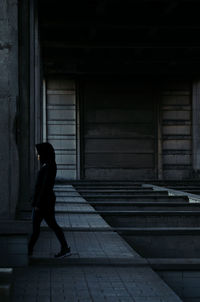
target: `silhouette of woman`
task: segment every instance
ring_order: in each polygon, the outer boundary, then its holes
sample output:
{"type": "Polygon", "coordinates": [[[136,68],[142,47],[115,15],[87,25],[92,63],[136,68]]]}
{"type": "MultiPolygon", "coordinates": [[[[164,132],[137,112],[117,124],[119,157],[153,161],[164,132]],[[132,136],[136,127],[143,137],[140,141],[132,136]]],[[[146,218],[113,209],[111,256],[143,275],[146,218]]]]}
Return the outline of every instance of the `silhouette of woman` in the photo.
{"type": "Polygon", "coordinates": [[[28,255],[31,256],[32,255],[34,246],[39,236],[40,232],[40,225],[43,219],[45,220],[48,225],[55,233],[61,245],[61,251],[53,257],[57,258],[61,258],[70,255],[70,248],[68,245],[63,232],[57,223],[55,217],[55,204],[56,198],[53,190],[57,169],[55,158],[55,153],[53,148],[50,143],[42,143],[36,145],[37,155],[40,162],[41,167],[38,173],[34,194],[32,205],[33,209],[32,215],[33,231],[28,246],[28,255]]]}

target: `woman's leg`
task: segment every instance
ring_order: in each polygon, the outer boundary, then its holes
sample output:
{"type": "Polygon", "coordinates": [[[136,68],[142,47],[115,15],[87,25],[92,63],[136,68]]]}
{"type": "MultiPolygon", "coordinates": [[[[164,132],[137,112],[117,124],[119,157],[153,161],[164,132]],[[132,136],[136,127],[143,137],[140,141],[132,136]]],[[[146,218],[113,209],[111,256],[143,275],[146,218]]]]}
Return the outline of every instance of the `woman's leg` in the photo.
{"type": "Polygon", "coordinates": [[[32,218],[33,227],[33,231],[28,245],[28,254],[31,255],[32,255],[33,249],[36,242],[39,236],[40,232],[40,225],[43,218],[42,213],[38,210],[33,209],[32,218]]]}
{"type": "Polygon", "coordinates": [[[55,213],[53,209],[44,214],[44,218],[49,227],[54,231],[61,245],[61,249],[63,250],[65,249],[69,249],[68,245],[63,232],[61,228],[57,223],[55,217],[55,213]]]}

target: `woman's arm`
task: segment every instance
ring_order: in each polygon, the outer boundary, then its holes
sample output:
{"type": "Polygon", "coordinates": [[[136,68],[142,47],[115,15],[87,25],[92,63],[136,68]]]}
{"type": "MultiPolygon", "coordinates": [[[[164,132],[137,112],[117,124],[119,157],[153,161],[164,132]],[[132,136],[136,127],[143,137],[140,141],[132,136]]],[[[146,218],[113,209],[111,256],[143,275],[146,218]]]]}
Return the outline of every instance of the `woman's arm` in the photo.
{"type": "Polygon", "coordinates": [[[37,180],[36,182],[34,198],[32,205],[34,207],[40,209],[48,192],[49,178],[49,170],[47,165],[43,166],[45,167],[42,167],[38,174],[37,180]]]}

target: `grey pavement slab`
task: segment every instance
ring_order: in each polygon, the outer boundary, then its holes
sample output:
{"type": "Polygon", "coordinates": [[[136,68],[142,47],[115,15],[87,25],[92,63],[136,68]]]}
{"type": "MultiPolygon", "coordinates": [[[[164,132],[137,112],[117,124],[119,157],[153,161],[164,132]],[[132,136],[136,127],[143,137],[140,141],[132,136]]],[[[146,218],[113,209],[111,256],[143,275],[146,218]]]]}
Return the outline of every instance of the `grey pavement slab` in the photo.
{"type": "Polygon", "coordinates": [[[58,203],[57,201],[55,209],[57,211],[64,211],[62,212],[69,211],[86,211],[95,212],[95,209],[93,207],[86,203],[84,204],[68,203],[58,203]]]}
{"type": "MultiPolygon", "coordinates": [[[[73,213],[75,214],[69,213],[65,213],[61,214],[56,214],[56,219],[58,224],[63,228],[72,228],[76,227],[81,228],[110,228],[110,227],[100,215],[96,214],[84,214],[78,213],[80,214],[73,213]]],[[[46,228],[47,226],[44,220],[41,225],[41,226],[46,228]]]]}
{"type": "Polygon", "coordinates": [[[58,196],[57,198],[56,196],[56,201],[59,202],[64,202],[62,203],[71,202],[76,202],[74,203],[79,202],[86,202],[82,197],[68,196],[69,197],[65,196],[58,196]]]}
{"type": "MultiPolygon", "coordinates": [[[[141,258],[116,232],[65,232],[65,236],[67,240],[72,252],[72,256],[69,258],[113,258],[141,258]]],[[[36,244],[34,253],[34,257],[42,257],[44,258],[53,257],[54,254],[58,252],[59,248],[59,243],[55,235],[51,232],[42,232],[40,238],[36,244]]]]}
{"type": "MultiPolygon", "coordinates": [[[[61,211],[63,211],[63,213],[57,213],[56,216],[57,221],[60,226],[64,228],[72,228],[76,227],[83,228],[108,228],[110,227],[101,216],[95,213],[95,209],[91,206],[89,204],[84,198],[80,197],[78,197],[78,201],[84,202],[85,200],[85,204],[80,205],[76,204],[76,196],[74,199],[74,205],[72,202],[72,197],[64,196],[62,196],[62,202],[61,200],[57,198],[56,209],[56,210],[61,211]],[[80,211],[87,211],[91,212],[91,214],[81,214],[80,211]],[[65,213],[68,211],[74,211],[74,213],[65,213]],[[67,204],[70,200],[71,204],[67,204]],[[93,211],[94,213],[93,215],[92,213],[93,211]]],[[[44,221],[41,226],[46,227],[46,223],[44,221]]]]}
{"type": "Polygon", "coordinates": [[[141,302],[151,301],[152,302],[181,302],[181,299],[166,285],[157,274],[147,267],[143,268],[111,267],[81,266],[68,266],[70,267],[49,268],[39,267],[35,268],[29,267],[30,268],[15,269],[14,274],[15,279],[12,302],[16,302],[21,301],[25,302],[34,301],[62,302],[63,301],[72,302],[74,301],[79,302],[83,301],[88,302],[101,302],[106,301],[110,302],[115,301],[120,302],[124,301],[141,302]]]}
{"type": "Polygon", "coordinates": [[[68,189],[66,190],[70,189],[75,191],[76,190],[73,185],[68,184],[70,185],[63,185],[65,184],[60,185],[56,184],[54,187],[55,190],[64,190],[68,189]]]}
{"type": "Polygon", "coordinates": [[[58,196],[60,196],[63,197],[61,196],[66,197],[80,197],[81,195],[77,192],[73,191],[69,191],[65,190],[67,191],[55,191],[55,195],[58,196]]]}

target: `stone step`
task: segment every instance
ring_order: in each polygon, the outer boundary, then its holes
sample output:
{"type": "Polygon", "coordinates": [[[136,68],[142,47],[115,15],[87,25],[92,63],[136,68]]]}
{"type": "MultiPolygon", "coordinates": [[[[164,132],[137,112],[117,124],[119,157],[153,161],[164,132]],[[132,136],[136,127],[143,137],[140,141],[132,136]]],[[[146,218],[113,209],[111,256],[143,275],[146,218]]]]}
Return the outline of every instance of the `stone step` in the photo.
{"type": "MultiPolygon", "coordinates": [[[[108,205],[112,207],[119,206],[129,206],[130,204],[130,207],[134,206],[143,207],[148,206],[153,207],[157,205],[160,206],[158,207],[163,206],[163,207],[168,206],[168,205],[173,207],[180,206],[187,206],[189,202],[187,197],[183,196],[184,197],[178,196],[169,196],[165,197],[162,197],[162,200],[160,197],[152,198],[145,198],[145,201],[141,201],[140,197],[138,201],[137,198],[134,198],[134,201],[129,200],[127,201],[109,201],[97,201],[93,202],[93,201],[89,203],[82,198],[80,199],[83,201],[76,201],[76,198],[74,201],[66,200],[65,198],[59,199],[61,198],[57,197],[56,202],[56,206],[61,207],[67,207],[71,206],[75,207],[82,206],[87,206],[90,204],[93,206],[101,206],[108,205]],[[153,199],[152,203],[151,199],[153,199]]],[[[30,203],[26,203],[20,206],[21,210],[20,212],[28,212],[32,211],[32,207],[30,203]]],[[[196,202],[195,204],[191,204],[195,207],[193,208],[198,208],[198,204],[196,202]]]]}
{"type": "Polygon", "coordinates": [[[160,202],[153,202],[155,203],[147,202],[143,202],[135,204],[135,203],[126,202],[122,203],[116,202],[109,202],[105,203],[101,202],[91,202],[90,204],[98,211],[133,211],[142,210],[146,211],[151,210],[149,211],[164,210],[166,211],[171,210],[200,210],[200,204],[194,204],[184,203],[160,202]]]}
{"type": "Polygon", "coordinates": [[[180,228],[180,227],[150,227],[146,228],[116,228],[115,230],[126,240],[129,245],[133,247],[135,251],[143,257],[148,258],[187,258],[199,258],[200,250],[200,228],[184,227],[180,228]]]}
{"type": "Polygon", "coordinates": [[[198,187],[184,186],[171,186],[169,187],[170,189],[179,190],[183,192],[186,192],[194,194],[198,194],[196,195],[200,194],[200,189],[198,185],[198,187]]]}
{"type": "Polygon", "coordinates": [[[70,185],[71,184],[75,186],[82,185],[82,186],[89,185],[100,185],[104,186],[111,185],[128,185],[141,186],[142,184],[142,182],[130,181],[126,180],[122,181],[109,180],[103,181],[105,180],[77,180],[75,181],[70,181],[70,185]]]}
{"type": "MultiPolygon", "coordinates": [[[[76,209],[68,209],[61,207],[60,209],[59,206],[56,210],[56,214],[72,214],[85,215],[83,214],[92,215],[96,214],[103,215],[112,215],[110,216],[116,215],[120,215],[118,216],[124,215],[128,216],[137,215],[143,215],[144,212],[145,216],[148,212],[151,216],[153,212],[155,215],[159,212],[160,213],[164,213],[185,212],[189,213],[194,212],[196,212],[195,209],[187,209],[189,208],[183,209],[184,210],[178,208],[178,209],[171,208],[167,209],[159,208],[155,209],[151,207],[150,209],[150,207],[146,209],[145,210],[140,208],[131,210],[129,209],[120,209],[116,210],[112,209],[96,210],[92,208],[90,209],[80,209],[82,210],[76,209]]],[[[31,211],[26,211],[25,214],[26,215],[29,213],[31,216],[31,211]]],[[[200,216],[200,212],[199,210],[199,214],[200,216]]]]}
{"type": "MultiPolygon", "coordinates": [[[[181,258],[183,257],[175,258],[150,258],[146,259],[149,264],[153,270],[160,271],[171,271],[183,274],[187,271],[190,277],[185,280],[186,278],[183,277],[182,281],[178,283],[181,284],[184,289],[185,285],[185,282],[187,282],[187,286],[193,290],[192,288],[194,283],[194,277],[196,280],[196,275],[200,274],[199,273],[200,267],[200,260],[198,255],[196,258],[190,257],[192,258],[181,258]]],[[[200,299],[198,298],[188,298],[190,299],[185,301],[197,302],[200,299]]],[[[195,289],[195,297],[196,295],[196,287],[195,289]]]]}
{"type": "MultiPolygon", "coordinates": [[[[108,215],[114,216],[112,215],[120,216],[124,215],[127,216],[146,215],[149,213],[150,215],[160,213],[161,215],[166,213],[171,214],[176,212],[176,213],[180,212],[180,213],[184,212],[185,213],[194,213],[194,212],[198,214],[198,211],[192,210],[182,210],[178,209],[176,210],[171,208],[168,210],[161,208],[163,209],[157,208],[159,209],[150,208],[146,210],[141,210],[141,208],[140,208],[137,210],[107,210],[109,209],[95,211],[95,209],[72,210],[68,210],[61,208],[57,210],[56,209],[56,214],[72,214],[85,215],[83,214],[92,215],[96,215],[98,214],[103,216],[106,215],[110,216],[108,215]]],[[[25,214],[26,216],[29,212],[31,216],[31,212],[30,211],[24,212],[25,214]]],[[[199,210],[199,214],[200,216],[200,212],[199,210]]]]}
{"type": "Polygon", "coordinates": [[[89,265],[106,266],[116,266],[114,267],[120,266],[127,267],[134,266],[132,267],[144,266],[148,266],[148,265],[147,261],[143,258],[139,258],[135,259],[131,257],[130,258],[126,257],[125,259],[123,258],[117,258],[113,257],[111,258],[105,257],[89,258],[91,257],[78,258],[74,258],[70,257],[65,257],[61,259],[54,259],[53,257],[45,258],[35,257],[30,259],[29,263],[30,265],[35,267],[39,266],[56,267],[60,267],[60,266],[64,267],[73,265],[77,266],[82,265],[89,265]]]}
{"type": "Polygon", "coordinates": [[[200,211],[104,211],[106,212],[100,211],[101,215],[106,221],[109,224],[113,227],[148,227],[146,228],[153,227],[198,227],[200,224],[200,211]]]}
{"type": "Polygon", "coordinates": [[[85,185],[87,186],[75,186],[75,187],[77,191],[82,190],[144,190],[142,189],[146,190],[146,188],[144,188],[141,186],[124,186],[126,185],[122,186],[118,185],[114,186],[109,185],[105,186],[100,186],[102,185],[96,186],[89,186],[85,185]]]}
{"type": "Polygon", "coordinates": [[[80,194],[78,192],[74,191],[55,191],[55,195],[58,196],[73,197],[80,197],[80,194]]]}
{"type": "MultiPolygon", "coordinates": [[[[109,229],[110,227],[106,222],[99,214],[95,212],[87,211],[85,213],[82,211],[71,211],[69,212],[57,212],[55,216],[56,216],[57,223],[63,228],[69,229],[72,228],[76,228],[80,229],[81,228],[85,229],[89,228],[93,229],[94,228],[106,229],[108,228],[109,229]]],[[[31,219],[31,212],[21,212],[20,215],[20,219],[22,219],[25,221],[30,221],[31,219]]],[[[47,226],[44,220],[43,220],[40,226],[46,228],[47,226]]]]}
{"type": "MultiPolygon", "coordinates": [[[[131,202],[91,202],[90,204],[85,202],[80,203],[68,202],[62,203],[64,202],[57,202],[55,207],[56,213],[70,213],[74,212],[81,213],[88,213],[96,211],[127,211],[148,210],[152,211],[159,210],[193,210],[200,209],[200,204],[194,203],[196,204],[191,204],[184,202],[174,202],[176,203],[168,202],[135,202],[137,203],[131,202]]],[[[23,207],[22,213],[27,212],[31,213],[32,208],[27,206],[28,207],[23,207]]]]}
{"type": "Polygon", "coordinates": [[[177,186],[168,186],[172,189],[181,190],[199,190],[200,189],[199,185],[197,186],[183,186],[185,185],[181,186],[179,185],[177,186]]]}
{"type": "Polygon", "coordinates": [[[127,181],[118,182],[107,181],[105,182],[84,182],[86,183],[80,182],[71,182],[71,184],[74,188],[78,189],[79,188],[119,188],[117,187],[125,188],[129,187],[130,188],[140,188],[142,187],[142,183],[126,182],[127,181]]]}
{"type": "Polygon", "coordinates": [[[160,235],[166,236],[167,235],[183,235],[187,236],[192,235],[199,236],[200,234],[200,227],[151,227],[147,228],[141,227],[112,227],[111,230],[116,232],[121,235],[138,235],[138,236],[142,235],[146,236],[153,235],[153,236],[160,235]]]}
{"type": "Polygon", "coordinates": [[[83,197],[79,196],[81,197],[77,196],[77,197],[61,196],[57,196],[56,199],[56,201],[60,202],[64,202],[65,204],[66,200],[68,202],[75,202],[75,203],[79,202],[83,202],[83,201],[85,202],[83,197]]]}
{"type": "MultiPolygon", "coordinates": [[[[183,196],[184,198],[177,196],[169,196],[166,198],[162,198],[161,202],[159,198],[158,197],[155,201],[152,197],[153,201],[148,200],[152,198],[150,198],[142,202],[140,197],[140,201],[135,200],[133,201],[118,201],[120,200],[114,201],[109,201],[111,200],[105,201],[96,201],[92,202],[92,201],[89,202],[85,200],[81,202],[71,201],[66,200],[64,201],[65,202],[56,200],[56,204],[59,205],[89,205],[98,204],[96,205],[106,204],[117,205],[132,204],[138,206],[136,205],[144,204],[148,205],[165,204],[173,205],[174,204],[180,204],[185,205],[189,204],[190,205],[189,201],[187,197],[183,196]]],[[[198,207],[199,204],[197,203],[191,203],[196,207],[198,207]]]]}
{"type": "Polygon", "coordinates": [[[68,194],[72,194],[72,197],[74,193],[75,194],[77,195],[78,193],[75,189],[71,190],[67,189],[68,188],[64,189],[54,188],[54,192],[57,193],[57,192],[60,193],[60,192],[64,192],[68,194]]]}
{"type": "Polygon", "coordinates": [[[200,190],[193,190],[189,189],[191,190],[184,190],[184,192],[186,192],[199,195],[200,194],[200,190]]]}
{"type": "Polygon", "coordinates": [[[187,196],[170,196],[166,195],[154,196],[140,195],[136,195],[134,196],[125,196],[127,197],[119,196],[107,196],[101,197],[103,196],[98,196],[92,197],[90,196],[85,199],[90,202],[94,202],[98,201],[99,202],[107,202],[111,201],[116,202],[122,202],[120,203],[127,202],[142,202],[146,201],[151,202],[189,202],[189,200],[187,196]]]}
{"type": "Polygon", "coordinates": [[[115,193],[117,194],[122,193],[127,194],[125,193],[130,193],[141,192],[148,193],[149,191],[154,192],[154,191],[148,188],[143,188],[135,189],[130,188],[128,189],[120,188],[112,189],[108,188],[110,189],[100,188],[94,188],[96,189],[90,188],[92,189],[78,189],[78,192],[82,194],[82,193],[86,194],[88,193],[99,194],[103,194],[107,193],[107,194],[111,193],[115,193]]]}
{"type": "MultiPolygon", "coordinates": [[[[61,202],[61,204],[57,203],[55,207],[55,210],[57,214],[60,213],[67,214],[72,213],[72,214],[76,213],[81,214],[88,214],[92,213],[94,214],[98,212],[93,208],[93,207],[86,203],[85,203],[80,206],[81,205],[71,204],[64,204],[64,206],[61,202]]],[[[32,209],[29,209],[21,211],[21,214],[25,213],[26,216],[28,213],[31,218],[31,213],[32,209]]]]}
{"type": "MultiPolygon", "coordinates": [[[[89,203],[85,201],[77,201],[79,202],[73,201],[69,201],[67,200],[61,201],[60,202],[58,197],[56,200],[56,205],[64,207],[65,206],[71,206],[69,205],[74,206],[85,206],[83,205],[88,206],[89,204],[89,203]]],[[[29,211],[28,212],[32,211],[32,206],[29,204],[23,204],[21,207],[21,211],[19,212],[25,212],[29,211]]]]}
{"type": "MultiPolygon", "coordinates": [[[[151,190],[143,191],[136,190],[132,191],[129,192],[127,191],[121,192],[112,192],[109,194],[106,192],[98,192],[94,193],[89,191],[87,192],[82,193],[81,196],[85,197],[84,198],[90,197],[94,198],[97,197],[103,197],[107,198],[112,197],[119,197],[123,198],[130,197],[137,195],[156,196],[168,196],[168,191],[155,191],[151,190]]],[[[58,195],[61,196],[65,196],[63,192],[63,195],[58,195]]]]}
{"type": "MultiPolygon", "coordinates": [[[[67,226],[59,223],[60,226],[62,227],[63,231],[72,232],[78,232],[76,231],[83,232],[111,232],[112,230],[112,229],[109,225],[107,226],[75,226],[67,226]]],[[[48,232],[49,232],[50,229],[49,228],[47,225],[42,225],[41,227],[41,231],[48,232]]]]}
{"type": "MultiPolygon", "coordinates": [[[[189,186],[187,185],[194,186],[199,185],[199,180],[193,180],[187,179],[189,180],[167,180],[161,181],[163,180],[151,181],[150,183],[155,185],[162,186],[166,186],[164,187],[171,186],[184,186],[182,185],[189,186]]],[[[150,182],[142,182],[144,183],[148,183],[150,182]]]]}

